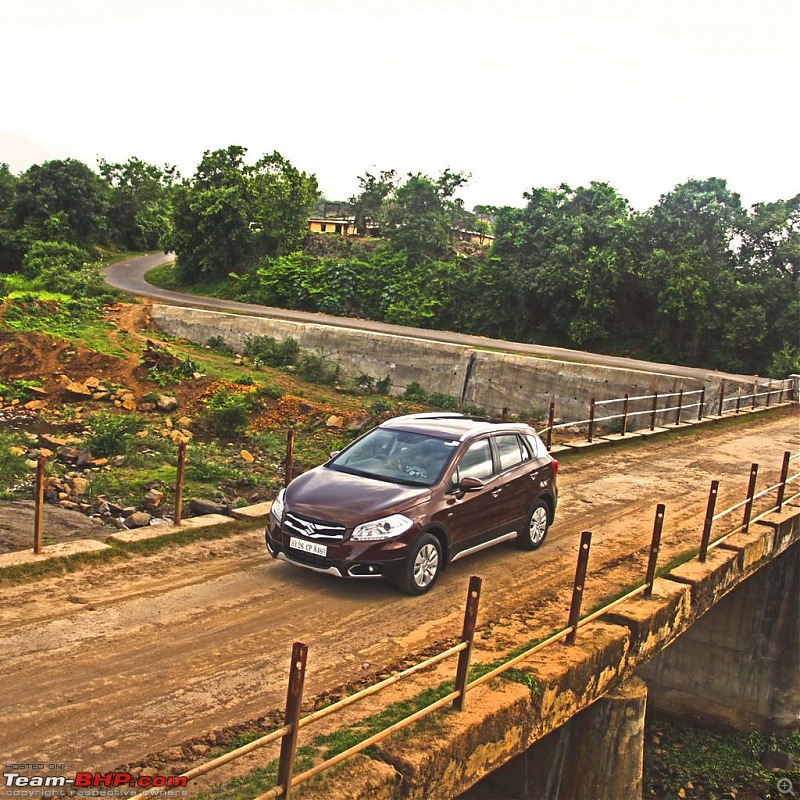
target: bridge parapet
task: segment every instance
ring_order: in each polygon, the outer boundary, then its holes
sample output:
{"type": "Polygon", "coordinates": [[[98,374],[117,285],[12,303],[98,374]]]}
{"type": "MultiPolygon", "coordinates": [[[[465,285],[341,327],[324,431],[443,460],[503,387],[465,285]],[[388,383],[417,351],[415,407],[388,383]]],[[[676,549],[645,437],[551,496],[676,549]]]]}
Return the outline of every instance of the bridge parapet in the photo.
{"type": "MultiPolygon", "coordinates": [[[[796,603],[798,566],[800,559],[800,509],[793,505],[756,523],[748,533],[738,533],[710,552],[705,562],[689,561],[656,580],[651,598],[634,597],[582,628],[576,645],[545,649],[533,655],[519,671],[529,676],[535,690],[499,677],[473,692],[465,712],[434,717],[399,742],[388,738],[377,747],[376,769],[384,775],[382,786],[397,797],[451,800],[512,759],[528,759],[540,763],[545,757],[536,744],[596,703],[636,674],[649,675],[651,698],[657,704],[659,696],[677,709],[677,676],[683,676],[688,684],[707,688],[713,697],[684,696],[682,709],[710,709],[718,721],[781,728],[800,726],[798,608],[796,603]],[[717,607],[716,617],[729,613],[731,621],[727,627],[709,615],[712,633],[703,633],[690,647],[710,655],[691,666],[687,657],[666,661],[684,637],[717,607]],[[738,679],[719,667],[724,648],[712,632],[725,627],[744,630],[756,646],[756,652],[745,653],[739,643],[727,648],[728,661],[744,668],[738,679]],[[743,626],[741,616],[753,612],[756,616],[743,626]],[[764,686],[774,685],[769,697],[764,697],[764,686]],[[747,590],[743,600],[733,596],[739,590],[747,590]],[[735,604],[725,612],[723,605],[731,600],[735,604]],[[768,595],[760,605],[753,597],[768,595]],[[737,696],[745,707],[735,710],[737,696]],[[753,634],[767,625],[761,636],[753,634]],[[773,641],[773,651],[764,643],[773,641]]],[[[316,796],[336,786],[347,786],[348,798],[376,797],[371,759],[350,764],[312,788],[316,796]]],[[[589,753],[561,753],[549,780],[553,786],[581,769],[585,796],[603,797],[602,787],[590,783],[589,753]]],[[[536,771],[513,764],[510,791],[520,798],[548,797],[541,784],[532,787],[527,781],[536,771]]],[[[631,774],[631,765],[617,764],[615,769],[631,774]]],[[[607,775],[607,767],[593,774],[607,775]]],[[[587,716],[585,724],[597,723],[587,716]]],[[[607,761],[609,753],[597,754],[607,761]]]]}

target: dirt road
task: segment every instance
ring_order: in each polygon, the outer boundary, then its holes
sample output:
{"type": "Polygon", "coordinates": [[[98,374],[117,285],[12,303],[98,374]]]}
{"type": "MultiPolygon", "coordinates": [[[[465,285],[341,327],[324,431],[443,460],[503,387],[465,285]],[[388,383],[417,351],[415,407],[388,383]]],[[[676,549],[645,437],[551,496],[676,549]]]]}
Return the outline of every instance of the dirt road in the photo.
{"type": "Polygon", "coordinates": [[[590,528],[594,535],[584,608],[643,576],[656,502],[667,503],[661,561],[698,544],[710,480],[721,480],[718,510],[744,498],[751,462],[760,463],[758,490],[777,482],[783,452],[800,448],[797,408],[752,417],[746,425],[707,426],[646,444],[593,452],[563,462],[559,476],[561,496],[558,518],[542,550],[529,554],[506,544],[456,563],[431,593],[421,598],[404,597],[389,585],[337,581],[274,561],[265,554],[261,528],[221,540],[185,546],[3,590],[0,635],[2,654],[0,749],[4,762],[61,762],[70,770],[106,770],[176,746],[206,731],[259,717],[282,706],[291,643],[297,639],[310,644],[305,697],[368,680],[432,645],[449,642],[458,635],[469,574],[484,576],[477,662],[523,639],[565,623],[579,531],[590,528]]]}

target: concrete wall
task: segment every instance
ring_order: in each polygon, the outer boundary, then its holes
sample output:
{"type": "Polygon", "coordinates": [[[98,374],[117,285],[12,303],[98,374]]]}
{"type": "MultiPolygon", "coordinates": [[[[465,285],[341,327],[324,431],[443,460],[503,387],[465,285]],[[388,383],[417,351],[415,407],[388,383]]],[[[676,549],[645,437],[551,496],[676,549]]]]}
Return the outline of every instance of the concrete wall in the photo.
{"type": "Polygon", "coordinates": [[[800,616],[798,612],[798,594],[800,590],[800,549],[794,547],[726,596],[690,627],[687,632],[639,672],[650,688],[650,706],[661,713],[708,724],[722,725],[738,730],[796,730],[800,724],[800,616]]]}
{"type": "MultiPolygon", "coordinates": [[[[351,329],[177,307],[158,304],[153,306],[152,317],[157,327],[171,335],[204,344],[212,337],[220,337],[238,352],[243,352],[247,336],[268,335],[280,340],[292,337],[304,348],[325,356],[339,363],[344,376],[354,378],[363,373],[377,380],[390,376],[393,394],[400,395],[411,382],[418,382],[427,392],[440,392],[484,408],[492,414],[499,414],[505,406],[514,414],[526,417],[546,417],[550,402],[555,400],[557,417],[566,420],[579,420],[588,418],[588,398],[595,397],[598,401],[622,397],[626,392],[633,396],[695,390],[704,387],[701,381],[657,373],[600,366],[474,349],[469,347],[351,329]]],[[[720,388],[719,379],[706,383],[706,415],[716,412],[720,388]]],[[[649,415],[630,419],[629,430],[649,425],[649,415]]],[[[598,408],[597,416],[622,413],[620,404],[598,408]]],[[[650,406],[650,400],[631,404],[630,411],[643,411],[650,406]]],[[[726,397],[733,393],[735,384],[726,381],[726,397]]],[[[685,402],[698,402],[696,394],[685,402]]]]}

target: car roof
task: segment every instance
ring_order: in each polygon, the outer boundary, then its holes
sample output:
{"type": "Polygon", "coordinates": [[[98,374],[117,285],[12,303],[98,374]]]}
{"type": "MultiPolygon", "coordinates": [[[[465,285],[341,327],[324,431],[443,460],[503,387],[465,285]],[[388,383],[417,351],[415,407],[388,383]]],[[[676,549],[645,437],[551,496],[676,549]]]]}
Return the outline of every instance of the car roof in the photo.
{"type": "Polygon", "coordinates": [[[473,419],[457,413],[423,413],[400,416],[385,421],[378,427],[396,429],[425,434],[461,439],[468,435],[478,435],[485,432],[503,430],[511,432],[532,433],[532,428],[524,423],[502,422],[494,422],[490,420],[473,419]]]}

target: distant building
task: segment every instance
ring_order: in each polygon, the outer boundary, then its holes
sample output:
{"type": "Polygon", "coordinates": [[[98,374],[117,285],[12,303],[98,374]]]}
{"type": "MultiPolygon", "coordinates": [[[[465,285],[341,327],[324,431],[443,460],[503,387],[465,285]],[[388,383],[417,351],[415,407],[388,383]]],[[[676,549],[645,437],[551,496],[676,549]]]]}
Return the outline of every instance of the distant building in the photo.
{"type": "Polygon", "coordinates": [[[344,236],[356,236],[355,217],[313,217],[308,219],[308,231],[315,233],[329,233],[344,236]]]}

